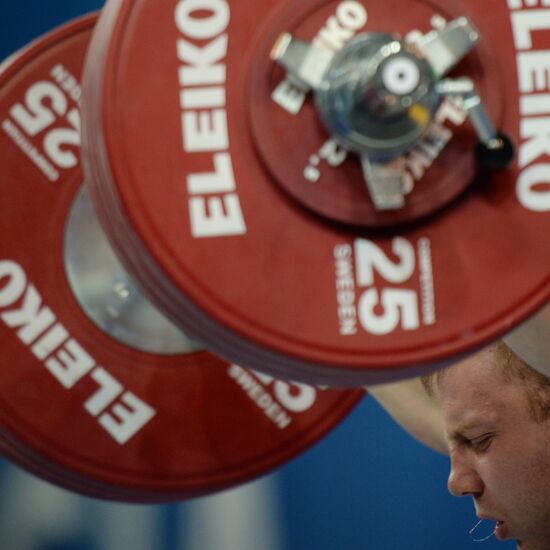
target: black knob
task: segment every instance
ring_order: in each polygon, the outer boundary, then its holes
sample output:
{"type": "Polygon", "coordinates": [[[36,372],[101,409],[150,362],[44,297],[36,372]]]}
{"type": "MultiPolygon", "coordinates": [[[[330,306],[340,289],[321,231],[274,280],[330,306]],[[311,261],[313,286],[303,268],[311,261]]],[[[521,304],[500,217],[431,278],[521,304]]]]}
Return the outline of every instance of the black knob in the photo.
{"type": "Polygon", "coordinates": [[[515,148],[511,139],[506,134],[498,134],[496,138],[489,144],[479,142],[476,146],[475,151],[478,162],[482,168],[490,170],[501,170],[507,168],[513,161],[515,154],[515,148]]]}

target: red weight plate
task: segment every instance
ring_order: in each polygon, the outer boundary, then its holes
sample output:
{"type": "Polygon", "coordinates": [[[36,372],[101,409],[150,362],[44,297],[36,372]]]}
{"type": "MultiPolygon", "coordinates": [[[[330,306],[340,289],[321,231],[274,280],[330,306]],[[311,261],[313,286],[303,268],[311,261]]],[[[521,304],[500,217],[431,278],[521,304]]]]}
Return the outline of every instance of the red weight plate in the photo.
{"type": "Polygon", "coordinates": [[[0,154],[4,176],[0,189],[2,244],[0,259],[0,339],[2,346],[0,389],[0,446],[10,458],[38,475],[69,488],[100,497],[143,502],[166,501],[210,493],[269,472],[314,443],[346,415],[364,392],[328,390],[274,380],[225,362],[206,352],[160,356],[126,347],[99,330],[82,311],[69,286],[63,256],[68,214],[81,186],[82,175],[78,161],[80,74],[95,18],[85,18],[52,33],[4,65],[0,77],[0,154]]]}
{"type": "MultiPolygon", "coordinates": [[[[341,385],[381,382],[430,370],[498,338],[550,300],[550,248],[544,237],[550,231],[550,166],[548,158],[548,82],[537,62],[546,59],[550,8],[529,8],[496,0],[462,2],[460,10],[454,2],[351,2],[371,14],[374,31],[389,23],[384,13],[405,14],[395,28],[428,30],[432,14],[467,14],[480,31],[484,45],[465,65],[465,72],[476,77],[500,130],[509,135],[517,145],[518,159],[508,170],[485,176],[451,205],[421,222],[392,231],[372,231],[332,223],[306,209],[280,189],[280,173],[297,165],[294,157],[307,158],[318,132],[291,120],[288,131],[300,136],[284,136],[282,117],[265,115],[265,128],[254,117],[269,108],[264,103],[283,73],[265,63],[266,40],[288,27],[308,38],[325,26],[338,26],[338,10],[349,2],[310,0],[300,2],[184,0],[171,4],[142,1],[107,1],[87,62],[85,82],[84,142],[89,161],[86,167],[97,207],[125,264],[161,309],[179,326],[218,353],[246,365],[257,365],[274,375],[341,385]],[[260,136],[277,153],[269,159],[260,136]]],[[[441,174],[456,173],[448,178],[460,180],[443,202],[464,186],[463,174],[473,177],[469,152],[463,165],[457,163],[461,156],[441,158],[441,174]]],[[[470,130],[463,139],[469,148],[470,130]]]]}

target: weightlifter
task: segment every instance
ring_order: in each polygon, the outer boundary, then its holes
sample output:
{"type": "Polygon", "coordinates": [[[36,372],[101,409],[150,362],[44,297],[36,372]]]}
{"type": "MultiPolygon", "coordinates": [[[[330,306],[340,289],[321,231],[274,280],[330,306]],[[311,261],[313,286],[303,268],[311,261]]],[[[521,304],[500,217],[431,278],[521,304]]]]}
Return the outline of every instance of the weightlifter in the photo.
{"type": "Polygon", "coordinates": [[[498,540],[514,539],[521,550],[548,550],[550,546],[550,379],[524,363],[503,343],[499,342],[462,362],[424,378],[370,388],[371,393],[396,421],[415,437],[433,449],[450,457],[449,491],[455,496],[472,496],[478,518],[496,522],[494,534],[498,540]]]}

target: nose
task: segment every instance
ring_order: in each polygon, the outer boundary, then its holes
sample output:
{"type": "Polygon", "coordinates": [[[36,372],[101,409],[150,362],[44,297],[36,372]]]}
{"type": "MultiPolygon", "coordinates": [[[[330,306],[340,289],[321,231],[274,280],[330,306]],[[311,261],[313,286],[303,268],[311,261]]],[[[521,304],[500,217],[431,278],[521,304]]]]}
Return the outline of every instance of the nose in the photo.
{"type": "Polygon", "coordinates": [[[459,452],[451,453],[451,467],[448,479],[448,489],[451,494],[456,497],[465,496],[479,496],[483,491],[484,485],[482,480],[475,468],[470,464],[468,458],[459,452]]]}

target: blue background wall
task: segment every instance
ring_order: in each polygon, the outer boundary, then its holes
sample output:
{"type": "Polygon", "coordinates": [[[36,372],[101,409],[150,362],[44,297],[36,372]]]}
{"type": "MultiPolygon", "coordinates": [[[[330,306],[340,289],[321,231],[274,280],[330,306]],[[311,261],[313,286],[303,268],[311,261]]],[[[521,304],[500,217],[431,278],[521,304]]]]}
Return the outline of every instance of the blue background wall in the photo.
{"type": "MultiPolygon", "coordinates": [[[[0,550],[12,550],[341,550],[466,549],[479,547],[467,533],[476,521],[470,499],[455,499],[446,492],[448,460],[426,449],[403,433],[369,397],[337,430],[317,446],[278,472],[238,490],[184,504],[152,507],[115,505],[77,496],[58,490],[31,477],[12,465],[0,461],[0,550]]],[[[45,31],[73,17],[101,7],[103,2],[96,0],[22,0],[9,2],[1,0],[0,59],[45,31]]],[[[503,544],[491,539],[482,548],[514,548],[514,544],[503,544]]]]}

